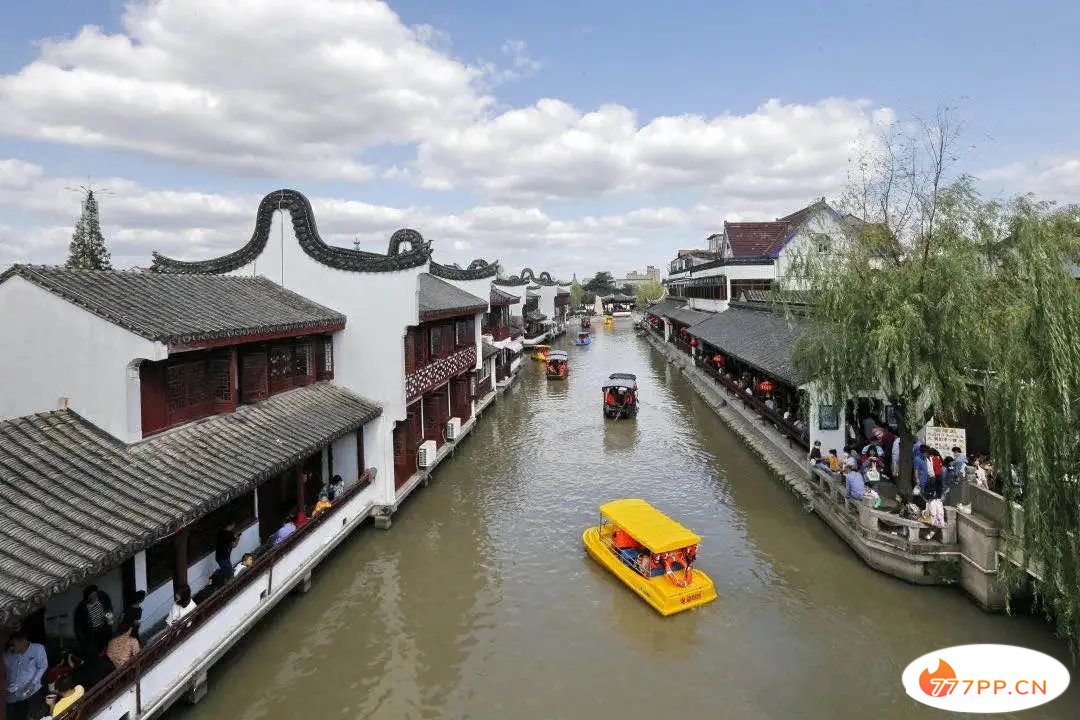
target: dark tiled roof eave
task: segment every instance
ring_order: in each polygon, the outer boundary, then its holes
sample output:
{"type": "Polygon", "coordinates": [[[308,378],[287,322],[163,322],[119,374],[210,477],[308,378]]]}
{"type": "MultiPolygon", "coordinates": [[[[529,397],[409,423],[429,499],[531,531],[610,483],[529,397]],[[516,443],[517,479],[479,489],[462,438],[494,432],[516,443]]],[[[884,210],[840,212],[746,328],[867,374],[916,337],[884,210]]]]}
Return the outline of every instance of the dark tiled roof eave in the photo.
{"type": "Polygon", "coordinates": [[[490,292],[490,296],[489,301],[492,306],[502,306],[520,303],[520,298],[515,295],[500,290],[496,287],[492,286],[490,292]]]}
{"type": "Polygon", "coordinates": [[[290,189],[281,189],[267,194],[260,203],[256,213],[256,223],[251,237],[247,243],[236,251],[220,257],[201,261],[181,261],[153,252],[153,271],[163,273],[222,274],[236,270],[254,261],[266,247],[274,213],[279,210],[289,211],[294,232],[303,251],[319,263],[341,270],[361,272],[376,272],[397,271],[420,267],[428,263],[431,255],[431,246],[418,231],[405,227],[391,235],[387,255],[328,245],[319,235],[310,201],[301,193],[290,189]]]}
{"type": "Polygon", "coordinates": [[[345,316],[261,277],[165,275],[139,272],[74,270],[61,267],[15,265],[0,275],[0,284],[15,275],[116,325],[147,339],[172,345],[181,345],[223,338],[344,327],[345,316]]]}
{"type": "Polygon", "coordinates": [[[482,342],[482,359],[485,360],[499,353],[500,349],[486,342],[482,342]]]}
{"type": "Polygon", "coordinates": [[[421,320],[443,317],[449,313],[464,314],[473,314],[487,311],[489,302],[428,273],[421,273],[418,277],[418,306],[421,320]]]}
{"type": "Polygon", "coordinates": [[[796,342],[807,331],[806,321],[797,318],[791,321],[767,308],[752,308],[739,304],[732,304],[727,311],[714,314],[706,320],[690,327],[689,334],[795,387],[802,385],[808,380],[794,366],[793,353],[796,342]]]}
{"type": "Polygon", "coordinates": [[[43,604],[50,597],[104,571],[241,494],[378,416],[382,408],[334,384],[319,383],[283,393],[231,413],[198,421],[128,447],[121,444],[70,409],[0,421],[0,626],[12,623],[43,604]]]}

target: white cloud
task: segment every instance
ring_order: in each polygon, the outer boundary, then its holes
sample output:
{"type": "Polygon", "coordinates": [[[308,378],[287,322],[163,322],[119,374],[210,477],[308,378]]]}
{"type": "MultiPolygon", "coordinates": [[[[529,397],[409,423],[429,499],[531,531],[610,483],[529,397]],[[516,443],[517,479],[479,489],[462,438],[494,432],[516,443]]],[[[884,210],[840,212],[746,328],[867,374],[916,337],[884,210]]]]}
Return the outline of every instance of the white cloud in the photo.
{"type": "Polygon", "coordinates": [[[162,0],[127,4],[119,34],[88,25],[71,38],[45,40],[35,61],[0,79],[0,134],[137,153],[171,161],[246,175],[362,182],[379,177],[407,181],[431,191],[473,187],[493,200],[583,197],[674,188],[702,189],[736,199],[801,197],[841,183],[852,143],[889,112],[865,102],[836,98],[803,105],[770,100],[746,114],[660,116],[642,123],[632,109],[615,103],[583,111],[553,97],[499,113],[486,89],[540,70],[523,39],[509,39],[501,46],[502,61],[469,63],[452,56],[447,33],[429,25],[406,26],[387,4],[373,0],[252,0],[224,3],[214,0],[162,0]],[[416,158],[398,167],[374,167],[364,151],[389,145],[416,146],[416,158]]]}
{"type": "Polygon", "coordinates": [[[1055,155],[1028,162],[1017,162],[991,169],[980,174],[984,187],[993,193],[1017,194],[1022,193],[1033,193],[1038,199],[1072,203],[1080,202],[1080,155],[1055,155]]]}
{"type": "Polygon", "coordinates": [[[811,104],[787,104],[771,99],[747,115],[729,114],[711,118],[694,115],[662,116],[640,125],[633,110],[613,103],[585,113],[558,99],[542,99],[532,106],[508,111],[465,127],[450,129],[421,143],[416,177],[423,186],[434,189],[472,184],[494,197],[556,198],[590,196],[621,191],[652,191],[675,188],[702,188],[734,198],[795,197],[834,189],[844,184],[848,159],[857,140],[870,136],[875,124],[890,121],[892,112],[865,102],[834,98],[811,104]]]}
{"type": "Polygon", "coordinates": [[[472,122],[492,101],[477,89],[481,71],[435,49],[445,37],[431,27],[407,28],[386,4],[372,0],[270,0],[222,3],[217,0],[162,0],[153,3],[133,2],[124,11],[121,34],[109,35],[96,26],[86,26],[73,38],[44,41],[39,58],[16,73],[0,77],[0,133],[87,146],[131,151],[172,161],[250,174],[364,180],[374,173],[359,157],[364,149],[388,143],[408,143],[437,134],[443,126],[472,122]]]}

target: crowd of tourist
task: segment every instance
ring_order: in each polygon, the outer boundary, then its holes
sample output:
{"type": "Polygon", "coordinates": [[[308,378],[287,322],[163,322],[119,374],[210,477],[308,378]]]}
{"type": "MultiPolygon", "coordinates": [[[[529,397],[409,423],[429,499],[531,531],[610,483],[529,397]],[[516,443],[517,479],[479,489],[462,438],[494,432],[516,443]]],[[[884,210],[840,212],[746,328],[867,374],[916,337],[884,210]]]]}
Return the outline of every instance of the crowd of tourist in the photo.
{"type": "MultiPolygon", "coordinates": [[[[935,527],[945,527],[945,505],[955,505],[962,500],[955,491],[962,478],[982,488],[990,488],[995,481],[993,463],[985,456],[969,457],[960,447],[954,446],[945,454],[917,438],[913,442],[911,461],[914,483],[910,498],[897,495],[895,511],[900,517],[922,521],[935,527]]],[[[896,478],[900,472],[901,456],[899,436],[889,428],[884,426],[874,417],[865,417],[860,424],[861,436],[852,426],[848,427],[848,440],[859,439],[859,443],[845,446],[839,452],[833,447],[824,452],[819,441],[815,442],[808,455],[810,464],[843,477],[848,498],[864,501],[876,508],[882,507],[882,498],[878,491],[882,484],[896,478]]]]}
{"type": "MultiPolygon", "coordinates": [[[[143,648],[140,632],[145,591],[135,592],[131,602],[117,618],[110,595],[95,585],[83,589],[83,599],[74,610],[73,621],[77,652],[60,651],[60,662],[50,666],[45,646],[30,640],[26,632],[20,629],[10,635],[4,653],[7,687],[5,720],[41,720],[58,716],[109,674],[133,661],[143,648]]],[[[234,557],[240,538],[233,521],[218,530],[215,547],[215,567],[206,585],[195,595],[187,584],[174,587],[173,603],[161,631],[150,638],[151,643],[163,632],[179,626],[203,603],[239,575],[253,566],[258,556],[277,546],[315,517],[330,509],[334,501],[344,494],[344,482],[340,475],[336,475],[320,490],[309,516],[303,507],[291,504],[283,514],[281,526],[254,552],[246,552],[234,563],[234,557]]]]}

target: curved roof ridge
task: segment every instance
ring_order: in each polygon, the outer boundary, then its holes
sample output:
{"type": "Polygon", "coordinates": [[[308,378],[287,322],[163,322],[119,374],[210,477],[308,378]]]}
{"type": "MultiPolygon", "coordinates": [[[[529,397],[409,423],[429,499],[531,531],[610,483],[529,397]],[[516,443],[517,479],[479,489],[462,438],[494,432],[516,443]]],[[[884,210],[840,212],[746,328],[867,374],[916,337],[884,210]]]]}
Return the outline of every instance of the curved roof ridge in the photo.
{"type": "Polygon", "coordinates": [[[391,237],[386,255],[328,245],[319,235],[311,205],[307,198],[297,190],[281,189],[267,194],[260,203],[256,213],[256,222],[251,238],[244,246],[223,256],[202,261],[182,261],[153,252],[153,271],[161,273],[221,274],[236,270],[254,261],[266,247],[274,213],[278,210],[288,210],[297,239],[304,252],[320,263],[337,269],[361,272],[378,272],[403,270],[422,266],[430,260],[431,246],[418,231],[406,228],[396,231],[391,237]]]}

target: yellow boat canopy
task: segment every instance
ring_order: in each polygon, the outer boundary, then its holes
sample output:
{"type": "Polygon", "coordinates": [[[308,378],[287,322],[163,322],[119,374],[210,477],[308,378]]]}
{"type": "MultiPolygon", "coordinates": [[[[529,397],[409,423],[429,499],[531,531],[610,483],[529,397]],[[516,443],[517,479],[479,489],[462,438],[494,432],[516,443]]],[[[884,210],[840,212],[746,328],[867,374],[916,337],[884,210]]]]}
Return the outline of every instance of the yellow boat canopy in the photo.
{"type": "Polygon", "coordinates": [[[629,534],[653,553],[669,552],[700,543],[700,537],[641,499],[620,499],[599,506],[601,514],[629,534]]]}

